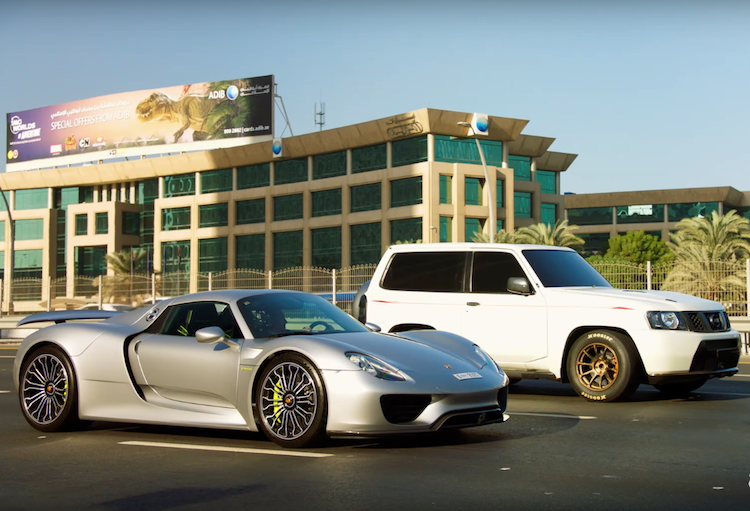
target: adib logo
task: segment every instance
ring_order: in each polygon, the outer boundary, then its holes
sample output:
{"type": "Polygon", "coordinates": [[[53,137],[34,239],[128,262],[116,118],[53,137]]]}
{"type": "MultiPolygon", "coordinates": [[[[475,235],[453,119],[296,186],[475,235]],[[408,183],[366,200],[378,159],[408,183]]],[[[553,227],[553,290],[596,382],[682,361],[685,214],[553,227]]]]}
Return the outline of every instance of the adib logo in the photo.
{"type": "Polygon", "coordinates": [[[488,118],[485,116],[477,116],[476,123],[477,130],[483,133],[486,133],[488,129],[489,125],[488,118]]]}
{"type": "Polygon", "coordinates": [[[236,85],[232,85],[227,88],[226,93],[227,98],[233,101],[239,96],[239,90],[237,86],[236,85]]]}
{"type": "Polygon", "coordinates": [[[281,141],[279,140],[274,140],[272,147],[273,154],[278,156],[281,152],[282,148],[281,141]]]}
{"type": "Polygon", "coordinates": [[[211,99],[223,99],[227,96],[224,90],[215,90],[209,92],[208,97],[211,99]]]}

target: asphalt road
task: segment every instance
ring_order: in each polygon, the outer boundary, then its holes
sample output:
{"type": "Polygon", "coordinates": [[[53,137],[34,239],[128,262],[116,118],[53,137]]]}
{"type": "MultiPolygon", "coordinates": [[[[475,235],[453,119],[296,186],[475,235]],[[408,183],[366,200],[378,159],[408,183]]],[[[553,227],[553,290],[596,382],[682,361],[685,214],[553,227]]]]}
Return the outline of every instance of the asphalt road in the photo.
{"type": "Polygon", "coordinates": [[[302,451],[281,450],[258,434],[198,429],[96,423],[87,431],[45,434],[32,429],[22,417],[10,378],[14,349],[0,348],[0,510],[76,509],[126,511],[227,509],[530,510],[705,510],[750,509],[750,364],[742,364],[740,375],[720,381],[711,381],[687,399],[669,399],[649,386],[641,386],[632,400],[621,403],[590,403],[574,395],[569,386],[554,382],[525,381],[513,387],[509,403],[510,422],[441,435],[396,438],[387,440],[335,439],[325,448],[302,451]]]}

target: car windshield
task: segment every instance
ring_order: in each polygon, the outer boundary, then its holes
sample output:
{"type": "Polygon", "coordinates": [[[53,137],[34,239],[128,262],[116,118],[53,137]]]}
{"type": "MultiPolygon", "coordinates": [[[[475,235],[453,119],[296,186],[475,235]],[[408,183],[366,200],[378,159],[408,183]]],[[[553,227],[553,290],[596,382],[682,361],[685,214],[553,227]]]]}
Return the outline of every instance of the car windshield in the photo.
{"type": "Polygon", "coordinates": [[[612,287],[606,279],[600,274],[583,258],[577,252],[564,250],[523,250],[524,255],[545,287],[612,287]]]}
{"type": "Polygon", "coordinates": [[[301,293],[267,293],[259,295],[254,295],[238,301],[240,311],[255,338],[276,337],[287,335],[309,335],[351,332],[367,332],[367,329],[353,318],[326,300],[318,296],[301,293]]]}

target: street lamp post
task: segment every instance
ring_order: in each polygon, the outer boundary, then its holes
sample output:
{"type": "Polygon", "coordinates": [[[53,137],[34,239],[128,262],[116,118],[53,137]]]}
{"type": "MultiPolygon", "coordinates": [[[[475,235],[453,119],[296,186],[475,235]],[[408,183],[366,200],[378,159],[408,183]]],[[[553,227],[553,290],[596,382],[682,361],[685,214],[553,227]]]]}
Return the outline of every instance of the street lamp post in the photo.
{"type": "Polygon", "coordinates": [[[482,147],[478,138],[476,138],[476,133],[471,123],[464,121],[459,121],[457,124],[464,127],[468,127],[474,135],[474,139],[477,145],[484,173],[487,189],[489,205],[489,241],[490,243],[494,242],[495,234],[495,218],[496,206],[493,200],[493,196],[491,188],[488,170],[482,147]]]}

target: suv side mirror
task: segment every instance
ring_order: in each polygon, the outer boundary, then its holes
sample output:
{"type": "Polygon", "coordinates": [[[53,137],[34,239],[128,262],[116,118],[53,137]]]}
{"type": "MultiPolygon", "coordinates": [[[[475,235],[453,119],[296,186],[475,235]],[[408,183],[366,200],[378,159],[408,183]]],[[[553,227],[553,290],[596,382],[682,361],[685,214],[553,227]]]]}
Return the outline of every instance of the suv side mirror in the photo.
{"type": "Polygon", "coordinates": [[[529,295],[533,294],[529,281],[524,277],[510,277],[507,282],[507,289],[511,294],[529,295]]]}

